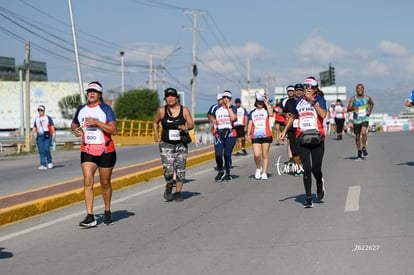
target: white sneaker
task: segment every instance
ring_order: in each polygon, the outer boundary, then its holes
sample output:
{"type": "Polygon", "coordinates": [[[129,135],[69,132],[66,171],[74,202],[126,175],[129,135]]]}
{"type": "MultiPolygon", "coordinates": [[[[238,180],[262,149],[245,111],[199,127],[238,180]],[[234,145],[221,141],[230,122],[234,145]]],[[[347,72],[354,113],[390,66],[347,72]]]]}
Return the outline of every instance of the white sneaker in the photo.
{"type": "Polygon", "coordinates": [[[47,167],[42,165],[43,166],[39,166],[38,169],[39,170],[47,170],[47,167]]]}
{"type": "Polygon", "coordinates": [[[54,167],[53,164],[54,163],[48,163],[47,166],[47,168],[52,169],[54,167]]]}
{"type": "Polygon", "coordinates": [[[262,181],[263,180],[267,180],[268,178],[267,173],[263,173],[261,176],[262,181]]]}
{"type": "Polygon", "coordinates": [[[262,170],[258,168],[257,167],[255,174],[255,179],[257,179],[257,180],[261,178],[261,172],[262,170]]]}

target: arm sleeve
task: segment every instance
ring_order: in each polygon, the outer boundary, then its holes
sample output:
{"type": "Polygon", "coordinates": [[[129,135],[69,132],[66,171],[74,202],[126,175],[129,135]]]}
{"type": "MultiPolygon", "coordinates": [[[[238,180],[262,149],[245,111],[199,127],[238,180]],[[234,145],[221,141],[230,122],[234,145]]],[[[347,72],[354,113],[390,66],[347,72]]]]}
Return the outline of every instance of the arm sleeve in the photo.
{"type": "Polygon", "coordinates": [[[83,106],[80,106],[77,110],[74,116],[72,123],[79,125],[80,125],[80,123],[78,119],[78,117],[80,110],[83,106]]]}
{"type": "Polygon", "coordinates": [[[48,118],[50,126],[54,126],[54,124],[53,120],[49,115],[48,118]]]}
{"type": "Polygon", "coordinates": [[[317,101],[321,108],[326,110],[327,109],[326,106],[326,99],[325,101],[324,97],[317,96],[316,98],[315,96],[315,100],[317,101]]]}

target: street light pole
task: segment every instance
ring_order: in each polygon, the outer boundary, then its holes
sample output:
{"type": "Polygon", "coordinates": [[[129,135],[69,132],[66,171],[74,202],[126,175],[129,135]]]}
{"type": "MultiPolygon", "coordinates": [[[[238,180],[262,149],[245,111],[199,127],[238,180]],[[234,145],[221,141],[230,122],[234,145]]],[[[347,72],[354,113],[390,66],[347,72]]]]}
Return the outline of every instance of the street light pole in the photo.
{"type": "Polygon", "coordinates": [[[73,16],[72,9],[71,0],[68,0],[69,11],[71,24],[72,30],[73,40],[75,56],[75,59],[77,67],[78,79],[79,83],[80,95],[81,103],[83,104],[85,103],[85,99],[83,89],[83,85],[81,71],[79,57],[77,43],[75,29],[73,16]]]}
{"type": "Polygon", "coordinates": [[[124,56],[125,52],[124,51],[120,51],[121,59],[121,94],[124,95],[124,56]]]}

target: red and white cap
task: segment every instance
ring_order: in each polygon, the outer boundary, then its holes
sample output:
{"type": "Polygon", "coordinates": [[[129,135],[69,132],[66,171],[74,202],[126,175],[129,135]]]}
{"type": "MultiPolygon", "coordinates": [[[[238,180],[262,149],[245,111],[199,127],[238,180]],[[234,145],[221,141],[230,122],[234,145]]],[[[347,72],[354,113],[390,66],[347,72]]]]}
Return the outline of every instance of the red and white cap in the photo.
{"type": "Polygon", "coordinates": [[[229,91],[227,90],[223,92],[222,96],[225,97],[232,98],[232,93],[229,91]]]}
{"type": "Polygon", "coordinates": [[[86,91],[93,90],[101,93],[103,92],[103,88],[100,84],[95,82],[91,82],[90,84],[89,82],[87,89],[86,87],[86,91]]]}
{"type": "Polygon", "coordinates": [[[318,84],[317,80],[316,80],[313,78],[309,78],[305,79],[305,80],[303,84],[306,85],[306,84],[309,85],[316,87],[318,86],[318,84]]]}

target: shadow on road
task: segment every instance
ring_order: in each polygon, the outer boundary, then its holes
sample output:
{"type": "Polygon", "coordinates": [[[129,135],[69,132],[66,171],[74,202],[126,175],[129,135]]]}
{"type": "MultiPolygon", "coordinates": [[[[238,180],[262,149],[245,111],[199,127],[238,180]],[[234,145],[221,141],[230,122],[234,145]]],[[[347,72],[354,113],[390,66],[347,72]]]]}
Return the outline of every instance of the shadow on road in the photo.
{"type": "MultiPolygon", "coordinates": [[[[306,194],[299,194],[301,195],[291,196],[278,200],[282,202],[293,199],[296,200],[294,201],[302,205],[305,201],[306,197],[306,194]]],[[[312,195],[312,199],[314,204],[323,204],[324,202],[317,199],[315,195],[312,195]]]]}
{"type": "Polygon", "coordinates": [[[397,164],[395,164],[400,166],[403,165],[410,166],[414,166],[414,162],[406,162],[397,164]]]}
{"type": "MultiPolygon", "coordinates": [[[[113,222],[116,222],[120,220],[128,218],[135,215],[135,213],[127,211],[128,210],[120,210],[118,211],[112,212],[112,216],[113,222]]],[[[95,215],[97,216],[97,223],[99,224],[103,223],[104,219],[104,214],[95,215]]]]}
{"type": "Polygon", "coordinates": [[[4,259],[11,258],[14,256],[13,253],[6,251],[2,251],[6,248],[0,247],[0,259],[4,259]]]}

